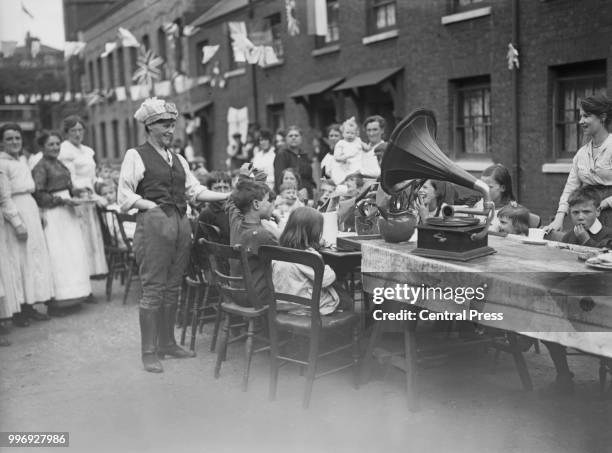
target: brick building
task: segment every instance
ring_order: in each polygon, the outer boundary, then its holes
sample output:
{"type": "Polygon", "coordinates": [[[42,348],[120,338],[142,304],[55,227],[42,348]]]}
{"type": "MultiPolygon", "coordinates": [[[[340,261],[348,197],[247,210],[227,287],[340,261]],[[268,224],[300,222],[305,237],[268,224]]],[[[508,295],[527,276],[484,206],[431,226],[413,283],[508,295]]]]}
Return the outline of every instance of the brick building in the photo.
{"type": "MultiPolygon", "coordinates": [[[[288,32],[286,1],[282,0],[224,0],[216,2],[138,0],[120,3],[83,32],[87,42],[85,91],[108,85],[109,62],[99,57],[105,43],[120,25],[128,28],[143,42],[148,34],[148,45],[166,58],[158,30],[168,20],[201,27],[196,35],[181,40],[183,75],[192,81],[188,90],[170,94],[187,118],[200,118],[200,127],[191,135],[197,151],[205,155],[213,168],[223,167],[227,142],[229,108],[248,107],[248,120],[275,129],[298,123],[305,131],[307,145],[315,130],[354,114],[360,120],[371,113],[380,113],[392,124],[415,108],[425,107],[435,111],[438,121],[437,139],[440,147],[465,168],[477,173],[493,162],[500,162],[512,169],[520,201],[546,218],[555,211],[572,155],[582,139],[576,126],[578,98],[594,91],[612,92],[612,76],[608,68],[612,59],[612,2],[597,0],[521,0],[327,0],[327,36],[308,35],[309,17],[306,1],[296,1],[295,15],[301,32],[293,37],[288,32]],[[274,47],[280,62],[263,67],[234,62],[228,23],[243,21],[253,42],[263,36],[274,47]],[[200,64],[203,44],[221,46],[207,66],[200,64]],[[520,68],[509,69],[507,56],[510,42],[519,52],[520,68]],[[215,64],[225,79],[224,89],[211,84],[215,64]]],[[[105,158],[116,159],[137,139],[132,114],[138,102],[128,100],[92,106],[97,148],[105,158]]],[[[124,51],[125,84],[129,84],[129,55],[124,51]]],[[[111,64],[114,80],[121,82],[117,64],[111,64]]]]}

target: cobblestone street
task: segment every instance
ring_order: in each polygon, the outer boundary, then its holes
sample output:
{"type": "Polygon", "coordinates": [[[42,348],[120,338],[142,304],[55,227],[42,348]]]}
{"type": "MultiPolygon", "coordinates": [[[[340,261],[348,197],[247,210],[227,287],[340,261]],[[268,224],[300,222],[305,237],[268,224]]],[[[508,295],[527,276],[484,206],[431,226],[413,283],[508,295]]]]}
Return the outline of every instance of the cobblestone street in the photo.
{"type": "MultiPolygon", "coordinates": [[[[301,410],[302,379],[294,366],[281,369],[277,402],[267,401],[268,372],[266,355],[255,356],[248,393],[241,392],[242,350],[238,344],[230,350],[219,381],[213,378],[214,355],[208,352],[211,325],[197,341],[197,358],[190,360],[164,360],[165,372],[159,376],[141,370],[136,302],[138,287],[125,307],[121,304],[118,284],[112,303],[103,302],[103,284],[94,281],[98,304],[84,306],[79,312],[22,329],[14,328],[10,336],[13,345],[0,351],[2,364],[0,431],[70,431],[70,452],[228,452],[232,451],[277,452],[365,452],[380,451],[493,452],[610,452],[610,426],[612,403],[598,399],[596,360],[573,357],[572,368],[578,371],[576,396],[563,400],[545,401],[522,391],[510,357],[503,354],[496,374],[490,372],[494,354],[459,357],[421,370],[422,411],[412,414],[405,405],[402,374],[391,367],[379,367],[371,382],[354,391],[349,371],[316,380],[310,410],[301,410]]],[[[530,352],[526,356],[536,388],[549,383],[554,374],[547,355],[530,352]]]]}

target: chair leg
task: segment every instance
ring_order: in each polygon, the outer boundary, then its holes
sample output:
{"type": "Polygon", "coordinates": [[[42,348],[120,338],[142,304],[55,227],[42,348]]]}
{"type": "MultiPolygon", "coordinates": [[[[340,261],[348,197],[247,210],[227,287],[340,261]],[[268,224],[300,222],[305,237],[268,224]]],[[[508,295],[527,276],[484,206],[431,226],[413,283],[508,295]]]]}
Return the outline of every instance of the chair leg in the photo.
{"type": "Polygon", "coordinates": [[[222,317],[221,302],[219,299],[219,303],[217,307],[217,311],[215,319],[213,334],[212,336],[210,350],[212,352],[216,350],[216,345],[222,317]]]}
{"type": "Polygon", "coordinates": [[[316,372],[318,355],[319,341],[318,335],[315,334],[315,336],[310,338],[310,343],[308,365],[306,376],[306,381],[304,393],[303,398],[303,408],[306,409],[309,407],[316,372]]]}
{"type": "Polygon", "coordinates": [[[128,267],[124,293],[123,300],[123,305],[125,305],[127,301],[128,296],[131,284],[133,272],[133,263],[129,262],[128,267]]]}
{"type": "Polygon", "coordinates": [[[606,363],[604,358],[600,359],[599,374],[600,395],[603,396],[605,395],[605,391],[607,378],[607,368],[606,363]]]}
{"type": "Polygon", "coordinates": [[[200,283],[194,291],[194,301],[192,305],[192,320],[191,331],[190,350],[194,351],[195,347],[195,343],[197,330],[197,326],[199,319],[199,315],[202,310],[202,300],[200,297],[200,283]]]}
{"type": "Polygon", "coordinates": [[[201,317],[199,315],[197,328],[198,328],[200,334],[204,333],[203,332],[204,322],[204,318],[206,314],[206,310],[211,299],[210,294],[210,285],[203,283],[204,287],[204,296],[202,300],[202,304],[200,314],[201,312],[201,317]]]}
{"type": "Polygon", "coordinates": [[[224,319],[223,326],[221,334],[221,341],[217,345],[217,356],[216,363],[214,371],[214,377],[218,378],[220,374],[221,365],[225,358],[229,336],[230,324],[230,314],[226,312],[224,319]]]}
{"type": "Polygon", "coordinates": [[[112,287],[115,271],[114,266],[115,264],[113,255],[111,255],[109,259],[110,263],[109,264],[109,268],[106,281],[106,293],[107,301],[110,302],[112,297],[112,287]]]}
{"type": "Polygon", "coordinates": [[[242,390],[246,392],[248,388],[248,382],[253,352],[254,333],[255,327],[255,320],[251,318],[248,322],[247,336],[245,346],[245,353],[246,357],[245,368],[243,377],[242,390]]]}
{"type": "Polygon", "coordinates": [[[405,360],[407,392],[407,400],[409,408],[413,411],[419,410],[419,402],[417,388],[417,363],[416,340],[416,336],[415,332],[416,328],[416,322],[409,321],[405,321],[406,323],[404,334],[405,360]]]}
{"type": "Polygon", "coordinates": [[[353,328],[352,335],[352,351],[353,367],[353,371],[354,387],[359,390],[360,378],[360,366],[359,362],[360,350],[359,344],[360,336],[360,329],[358,324],[353,328]]]}
{"type": "Polygon", "coordinates": [[[276,397],[277,386],[279,369],[278,357],[279,353],[278,344],[278,336],[276,326],[270,325],[269,333],[270,349],[270,372],[269,395],[269,400],[273,401],[276,397]]]}
{"type": "Polygon", "coordinates": [[[180,344],[183,346],[185,345],[186,333],[188,321],[188,315],[190,310],[191,300],[191,289],[184,281],[182,286],[181,297],[181,328],[182,328],[180,344]]]}

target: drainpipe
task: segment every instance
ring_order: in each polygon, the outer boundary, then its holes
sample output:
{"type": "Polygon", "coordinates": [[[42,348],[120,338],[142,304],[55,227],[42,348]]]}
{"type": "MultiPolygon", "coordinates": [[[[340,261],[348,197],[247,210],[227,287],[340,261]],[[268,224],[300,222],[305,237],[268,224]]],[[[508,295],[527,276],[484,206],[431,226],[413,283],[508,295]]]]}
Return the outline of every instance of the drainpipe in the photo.
{"type": "MultiPolygon", "coordinates": [[[[253,117],[255,123],[259,124],[258,99],[257,74],[256,70],[257,64],[251,64],[251,77],[253,97],[253,117]]],[[[254,0],[248,0],[249,10],[249,19],[252,21],[254,17],[254,0]]]]}
{"type": "MultiPolygon", "coordinates": [[[[515,165],[516,197],[520,202],[521,190],[521,171],[520,134],[519,99],[520,94],[519,91],[518,68],[513,68],[511,72],[511,81],[513,94],[512,105],[512,141],[515,157],[515,165]]],[[[512,44],[518,49],[520,49],[519,40],[519,0],[512,0],[512,44]]],[[[520,52],[524,52],[521,48],[520,52]]],[[[524,57],[524,53],[520,56],[524,57]]]]}

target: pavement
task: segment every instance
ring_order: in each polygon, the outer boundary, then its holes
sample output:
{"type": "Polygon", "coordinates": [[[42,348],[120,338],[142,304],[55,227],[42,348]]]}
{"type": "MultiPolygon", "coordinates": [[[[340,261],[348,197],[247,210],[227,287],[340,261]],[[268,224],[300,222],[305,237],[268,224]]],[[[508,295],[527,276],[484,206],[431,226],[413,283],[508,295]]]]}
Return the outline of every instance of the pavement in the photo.
{"type": "MultiPolygon", "coordinates": [[[[493,373],[493,352],[452,353],[419,368],[420,412],[411,412],[406,406],[404,374],[390,365],[378,364],[370,382],[354,390],[350,370],[316,380],[309,410],[301,409],[301,400],[304,381],[294,365],[281,368],[277,400],[268,402],[268,361],[264,353],[254,358],[249,391],[240,391],[243,366],[241,343],[230,348],[219,379],[213,377],[215,355],[209,352],[211,324],[197,338],[195,359],[164,360],[164,374],[148,374],[141,367],[136,283],[126,305],[121,304],[121,287],[116,283],[112,302],[105,302],[103,282],[96,281],[93,288],[98,304],[87,304],[70,316],[34,323],[28,328],[13,328],[9,337],[14,345],[0,349],[0,431],[47,431],[70,432],[68,451],[75,452],[293,452],[408,452],[599,453],[612,452],[612,402],[598,396],[598,361],[588,357],[571,357],[570,364],[576,375],[576,395],[554,400],[539,399],[537,391],[523,392],[510,355],[502,354],[493,373]]],[[[526,358],[535,387],[543,387],[554,379],[554,370],[544,347],[541,353],[527,352],[526,358]]],[[[0,451],[63,451],[40,448],[0,448],[0,451]]],[[[395,343],[398,335],[386,334],[385,341],[395,343]]]]}

